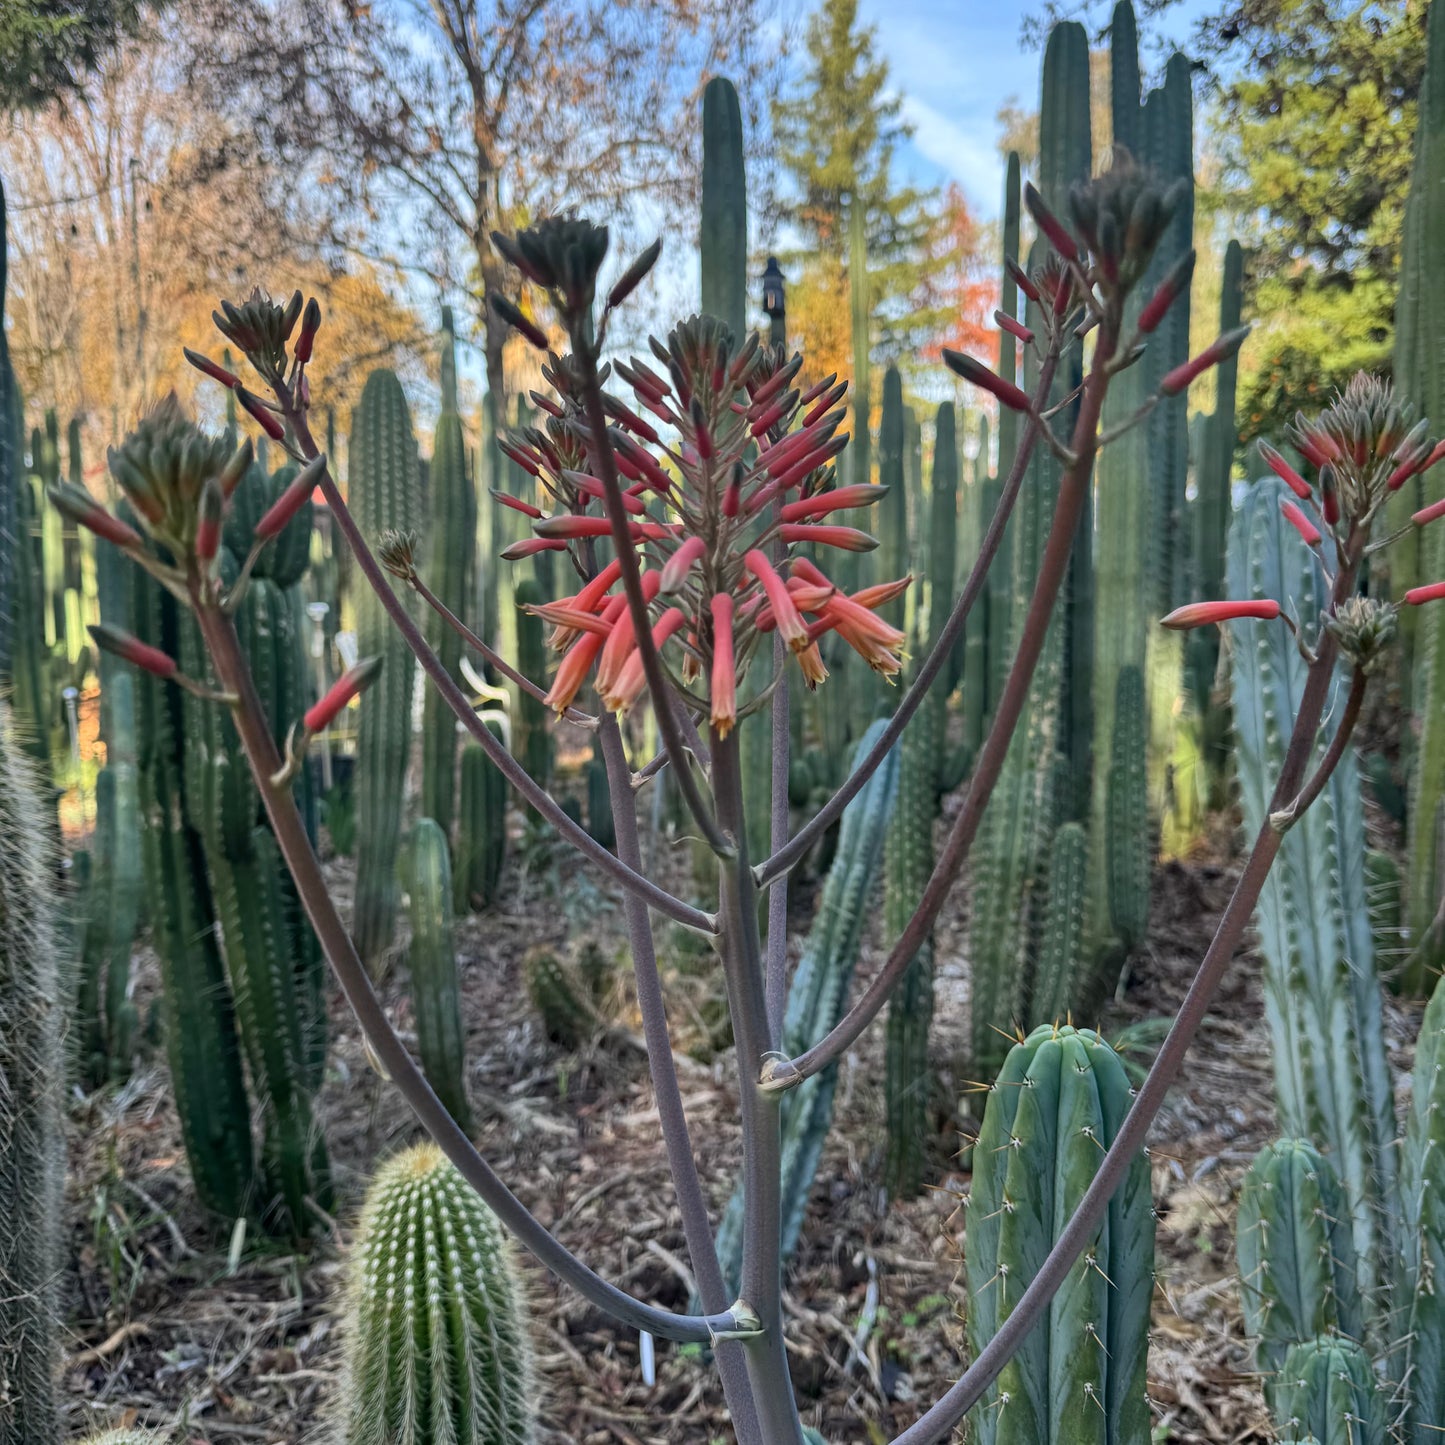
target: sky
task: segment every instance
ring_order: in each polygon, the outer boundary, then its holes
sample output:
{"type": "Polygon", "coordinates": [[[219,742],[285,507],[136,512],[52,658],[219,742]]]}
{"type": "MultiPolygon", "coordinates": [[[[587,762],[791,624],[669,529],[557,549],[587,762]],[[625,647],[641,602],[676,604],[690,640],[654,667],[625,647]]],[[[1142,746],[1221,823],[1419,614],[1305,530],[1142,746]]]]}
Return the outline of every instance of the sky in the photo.
{"type": "MultiPolygon", "coordinates": [[[[998,151],[998,110],[1011,99],[1036,108],[1042,50],[1024,45],[1020,34],[1024,18],[1041,7],[1017,0],[860,0],[860,21],[875,28],[876,49],[888,63],[893,83],[902,96],[904,114],[916,133],[899,155],[899,168],[914,181],[934,185],[956,179],[977,211],[985,218],[995,218],[1001,206],[1002,164],[998,151]]],[[[1185,43],[1197,19],[1218,6],[1218,0],[1182,0],[1163,21],[1149,21],[1142,40],[1147,81],[1160,64],[1162,39],[1185,43]]],[[[1099,17],[1107,14],[1106,6],[1097,3],[1092,9],[1099,17]]]]}

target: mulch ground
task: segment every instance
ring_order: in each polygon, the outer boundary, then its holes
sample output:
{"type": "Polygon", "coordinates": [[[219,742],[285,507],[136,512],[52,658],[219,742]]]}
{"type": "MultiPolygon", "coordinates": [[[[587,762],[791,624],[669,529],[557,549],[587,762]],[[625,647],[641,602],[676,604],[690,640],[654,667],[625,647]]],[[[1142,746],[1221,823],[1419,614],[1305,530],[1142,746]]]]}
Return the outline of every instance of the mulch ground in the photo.
{"type": "MultiPolygon", "coordinates": [[[[304,1256],[247,1235],[217,1236],[194,1205],[162,1062],[155,1061],[121,1090],[74,1100],[69,1197],[73,1242],[64,1379],[68,1425],[76,1434],[117,1421],[178,1428],[195,1441],[317,1441],[337,1408],[344,1248],[375,1162],[418,1136],[401,1098],[371,1069],[343,1000],[333,995],[330,1076],[320,1103],[340,1200],[331,1233],[304,1256]]],[[[656,1303],[684,1309],[691,1283],[643,1059],[624,998],[616,1033],[576,1053],[543,1038],[521,985],[521,957],[531,945],[600,937],[621,954],[621,919],[606,892],[535,838],[518,849],[499,908],[460,921],[457,935],[478,1146],[547,1226],[609,1279],[656,1303]]],[[[883,1442],[906,1426],[957,1377],[963,1364],[960,1201],[969,1184],[959,1149],[970,1097],[955,1056],[966,1035],[966,889],[958,888],[938,931],[935,1040],[939,1128],[929,1187],[918,1200],[888,1205],[880,1187],[881,1031],[872,1029],[841,1068],[835,1126],[812,1193],[800,1251],[788,1272],[789,1351],[806,1418],[834,1442],[883,1442]]],[[[1232,1263],[1234,1200],[1247,1161],[1275,1133],[1257,959],[1246,950],[1234,962],[1187,1072],[1155,1126],[1151,1150],[1159,1226],[1151,1385],[1162,1440],[1244,1442],[1271,1438],[1241,1327],[1232,1263]]],[[[545,1442],[706,1445],[731,1438],[711,1370],[686,1352],[658,1343],[654,1383],[644,1383],[638,1340],[529,1267],[545,1442]]],[[[1159,1022],[1175,1011],[1235,878],[1228,838],[1221,833],[1202,860],[1158,870],[1149,942],[1105,1020],[1106,1033],[1158,1045],[1159,1022]]],[[[682,1058],[681,1077],[702,1176],[719,1210],[730,1193],[740,1152],[730,1053],[705,1062],[682,1058]]],[[[717,981],[677,968],[669,972],[670,1002],[690,1045],[697,1042],[717,981]]],[[[397,959],[384,990],[398,1030],[411,1028],[404,959],[397,959]]],[[[800,931],[814,902],[805,886],[793,901],[800,931]]],[[[142,992],[154,988],[154,960],[138,953],[142,992]]],[[[663,872],[687,867],[681,848],[656,860],[663,872]]],[[[871,938],[859,970],[865,978],[882,958],[871,938]]],[[[331,863],[339,894],[348,891],[348,865],[331,863]]]]}

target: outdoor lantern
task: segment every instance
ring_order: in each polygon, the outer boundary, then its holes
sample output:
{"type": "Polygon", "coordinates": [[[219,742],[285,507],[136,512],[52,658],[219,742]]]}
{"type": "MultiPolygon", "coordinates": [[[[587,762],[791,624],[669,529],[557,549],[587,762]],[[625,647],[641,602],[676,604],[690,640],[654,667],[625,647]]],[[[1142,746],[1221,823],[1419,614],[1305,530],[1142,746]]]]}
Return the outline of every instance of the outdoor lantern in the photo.
{"type": "Polygon", "coordinates": [[[763,287],[762,304],[764,312],[770,319],[770,341],[775,347],[785,344],[785,301],[784,278],[775,256],[769,256],[762,278],[763,287]]]}

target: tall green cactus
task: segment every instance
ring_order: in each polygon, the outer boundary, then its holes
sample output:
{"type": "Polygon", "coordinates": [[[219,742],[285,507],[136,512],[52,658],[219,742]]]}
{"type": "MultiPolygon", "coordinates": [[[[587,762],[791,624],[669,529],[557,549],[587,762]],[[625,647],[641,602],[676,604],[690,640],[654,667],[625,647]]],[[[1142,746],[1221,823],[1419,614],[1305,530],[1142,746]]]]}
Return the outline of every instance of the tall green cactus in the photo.
{"type": "Polygon", "coordinates": [[[465,1088],[465,1039],[461,1013],[460,990],[453,935],[452,881],[447,840],[437,822],[425,817],[417,822],[403,856],[402,876],[407,895],[412,938],[408,955],[412,987],[411,996],[423,1069],[434,1091],[461,1128],[469,1130],[471,1119],[465,1088]]]}
{"type": "MultiPolygon", "coordinates": [[[[507,785],[505,779],[478,743],[470,742],[462,750],[454,881],[455,905],[458,911],[485,908],[495,899],[506,852],[507,785]]],[[[500,730],[493,721],[487,724],[500,738],[500,730]]]]}
{"type": "MultiPolygon", "coordinates": [[[[898,786],[898,751],[895,747],[843,813],[837,850],[823,888],[821,900],[789,989],[783,1028],[783,1047],[792,1057],[819,1042],[837,1024],[845,1007],[898,786]]],[[[832,1112],[837,1076],[836,1063],[789,1092],[782,1104],[782,1243],[785,1258],[795,1247],[832,1112]]],[[[718,1250],[725,1277],[735,1284],[740,1274],[743,1242],[743,1204],[740,1186],[730,1201],[718,1230],[718,1250]]],[[[873,724],[856,746],[852,766],[858,766],[886,725],[881,720],[873,724]]]]}
{"type": "MultiPolygon", "coordinates": [[[[890,364],[884,372],[878,451],[879,482],[890,490],[877,504],[875,521],[880,541],[880,575],[887,578],[902,577],[910,571],[909,538],[909,501],[905,466],[906,432],[901,376],[896,366],[890,364]]],[[[900,596],[879,610],[879,614],[893,626],[903,626],[905,603],[900,596]]]]}
{"type": "Polygon", "coordinates": [[[1363,1326],[1362,1302],[1357,1293],[1354,1248],[1348,1209],[1338,1177],[1331,1163],[1308,1141],[1284,1138],[1259,1151],[1242,1183],[1236,1231],[1236,1247],[1246,1333],[1258,1340],[1259,1367],[1270,1374],[1278,1370],[1291,1347],[1336,1331],[1358,1338],[1363,1326]]]}
{"type": "MultiPolygon", "coordinates": [[[[1357,1260],[1359,1293],[1367,1305],[1367,1335],[1380,1347],[1389,1328],[1381,1313],[1387,1262],[1393,1257],[1386,1203],[1395,1197],[1395,1126],[1364,877],[1365,843],[1359,772],[1353,753],[1347,751],[1315,805],[1285,836],[1257,908],[1266,1012],[1273,1041],[1277,1101],[1281,1126],[1288,1135],[1311,1139],[1330,1157],[1344,1186],[1357,1260]]],[[[1297,715],[1307,667],[1291,635],[1281,624],[1245,624],[1237,630],[1232,655],[1236,756],[1246,831],[1261,829],[1288,740],[1288,720],[1297,715]]],[[[1230,528],[1227,594],[1240,598],[1289,598],[1308,636],[1328,591],[1318,560],[1280,513],[1288,490],[1272,476],[1251,486],[1230,528]]]]}
{"type": "Polygon", "coordinates": [[[18,391],[8,349],[4,321],[7,275],[8,242],[4,188],[0,181],[0,682],[10,686],[14,664],[16,628],[20,620],[17,593],[19,551],[24,537],[20,531],[19,492],[22,482],[21,436],[19,422],[18,391]]]}
{"type": "MultiPolygon", "coordinates": [[[[1122,1064],[1110,1046],[1090,1031],[1046,1024],[1011,1050],[990,1091],[974,1155],[965,1251],[969,1297],[967,1332],[975,1356],[1010,1315],[1088,1187],[1130,1107],[1133,1092],[1122,1064]]],[[[1152,1417],[1146,1395],[1147,1342],[1153,1283],[1154,1228],[1148,1162],[1142,1151],[1133,1162],[1092,1245],[1084,1249],[1044,1317],[971,1414],[970,1439],[986,1445],[1148,1445],[1152,1417]]]]}
{"type": "Polygon", "coordinates": [[[23,435],[21,398],[12,374],[10,392],[14,409],[11,422],[15,443],[15,530],[11,555],[13,590],[12,672],[10,677],[15,712],[28,751],[48,778],[50,770],[50,744],[55,703],[50,688],[50,660],[46,645],[46,608],[38,478],[21,465],[19,438],[23,435]]]}
{"type": "Polygon", "coordinates": [[[718,75],[709,81],[703,96],[703,160],[700,231],[702,311],[723,321],[733,335],[735,344],[741,344],[747,329],[747,218],[745,162],[741,112],[737,92],[732,82],[718,75]]]}
{"type": "MultiPolygon", "coordinates": [[[[379,599],[367,588],[361,588],[356,601],[358,647],[363,656],[383,656],[384,665],[360,720],[356,774],[358,856],[352,929],[358,952],[374,971],[379,969],[393,936],[397,898],[396,870],[411,731],[411,716],[415,662],[399,632],[391,626],[379,599]]],[[[371,372],[353,416],[350,443],[350,505],[363,532],[373,540],[386,530],[411,531],[418,525],[418,454],[409,410],[398,379],[387,370],[371,372]]]]}
{"type": "Polygon", "coordinates": [[[1084,957],[1087,841],[1083,825],[1067,821],[1054,834],[1048,865],[1046,902],[1040,939],[1030,1016],[1052,1022],[1066,1020],[1075,1002],[1079,962],[1084,957]]]}
{"type": "MultiPolygon", "coordinates": [[[[1147,721],[1144,677],[1137,666],[1127,666],[1118,672],[1107,778],[1104,853],[1107,865],[1107,902],[1110,931],[1126,954],[1144,939],[1148,919],[1150,878],[1153,853],[1147,789],[1147,721]]],[[[1104,992],[1114,980],[1106,977],[1104,992]]]]}
{"type": "Polygon", "coordinates": [[[496,1219],[436,1147],[428,1142],[394,1157],[381,1168],[369,1191],[349,1269],[344,1401],[345,1445],[531,1445],[535,1392],[526,1307],[508,1241],[496,1219]]]}
{"type": "MultiPolygon", "coordinates": [[[[1436,431],[1445,423],[1445,358],[1438,340],[1445,330],[1445,88],[1445,6],[1433,6],[1427,18],[1427,59],[1420,98],[1412,178],[1405,223],[1394,367],[1396,383],[1418,413],[1429,417],[1436,431]]],[[[1407,900],[1408,939],[1415,952],[1404,984],[1419,994],[1445,966],[1445,928],[1434,927],[1445,902],[1445,624],[1437,608],[1401,608],[1402,649],[1401,683],[1419,729],[1412,769],[1409,816],[1407,900]]],[[[1423,477],[1406,482],[1392,503],[1390,521],[1408,532],[1391,554],[1391,591],[1398,598],[1410,587],[1445,577],[1445,537],[1440,526],[1409,530],[1408,516],[1428,500],[1423,477]]]]}
{"type": "MultiPolygon", "coordinates": [[[[514,753],[531,776],[546,789],[550,781],[552,745],[547,706],[525,690],[519,692],[519,702],[513,736],[514,753]]],[[[517,639],[517,666],[523,674],[544,688],[548,685],[545,631],[543,620],[525,609],[544,600],[541,587],[535,580],[527,579],[517,584],[514,593],[517,639]]]]}
{"type": "MultiPolygon", "coordinates": [[[[426,573],[428,584],[450,611],[469,626],[475,621],[475,566],[477,502],[473,480],[468,471],[466,442],[457,406],[454,332],[451,308],[443,307],[441,354],[442,410],[436,426],[431,463],[431,547],[426,573]]],[[[457,721],[435,688],[427,688],[424,705],[421,807],[424,815],[435,820],[445,836],[450,837],[456,787],[457,721]]],[[[428,640],[451,676],[458,676],[463,650],[460,636],[434,612],[429,612],[427,623],[428,640]]]]}
{"type": "Polygon", "coordinates": [[[60,1311],[57,1287],[64,1229],[63,1188],[64,1171],[61,967],[56,932],[58,921],[50,837],[40,779],[21,745],[7,704],[0,700],[0,1016],[5,1022],[0,1031],[0,1445],[48,1445],[58,1439],[54,1378],[60,1311]]]}
{"type": "Polygon", "coordinates": [[[1300,1442],[1313,1438],[1320,1445],[1385,1445],[1389,1437],[1387,1403],[1367,1353],[1357,1343],[1341,1337],[1322,1337],[1291,1347],[1267,1392],[1277,1433],[1283,1442],[1300,1442]]]}

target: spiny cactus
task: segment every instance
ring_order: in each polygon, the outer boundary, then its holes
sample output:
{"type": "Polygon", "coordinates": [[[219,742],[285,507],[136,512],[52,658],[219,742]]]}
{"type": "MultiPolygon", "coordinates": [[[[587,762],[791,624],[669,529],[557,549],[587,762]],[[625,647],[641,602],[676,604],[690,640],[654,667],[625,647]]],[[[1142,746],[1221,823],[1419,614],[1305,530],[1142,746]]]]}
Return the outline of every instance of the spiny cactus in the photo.
{"type": "Polygon", "coordinates": [[[17,567],[23,534],[19,530],[19,490],[22,484],[21,436],[18,421],[18,394],[4,327],[8,249],[4,189],[0,183],[0,678],[9,684],[13,673],[16,627],[18,622],[17,567]]]}
{"type": "Polygon", "coordinates": [[[22,728],[25,747],[48,777],[50,766],[50,736],[54,711],[49,678],[50,664],[45,638],[45,589],[37,479],[21,465],[22,401],[12,373],[10,391],[13,412],[9,419],[15,441],[15,525],[11,542],[13,649],[11,680],[16,717],[22,728]]]}
{"type": "MultiPolygon", "coordinates": [[[[486,908],[495,899],[506,854],[507,783],[478,742],[468,742],[461,755],[458,825],[454,873],[455,906],[460,911],[486,908]]],[[[500,738],[501,730],[494,721],[486,725],[500,738]]]]}
{"type": "Polygon", "coordinates": [[[1105,854],[1107,866],[1107,898],[1110,929],[1127,953],[1144,939],[1148,918],[1152,850],[1146,762],[1147,724],[1144,679],[1138,667],[1128,666],[1118,672],[1108,773],[1105,854]]]}
{"type": "MultiPolygon", "coordinates": [[[[898,748],[894,749],[844,811],[837,850],[823,888],[823,896],[790,985],[784,1018],[782,1046],[793,1058],[824,1038],[843,1014],[898,787],[898,748]]],[[[782,1104],[782,1244],[785,1258],[795,1246],[831,1117],[837,1074],[836,1063],[788,1092],[782,1104]]],[[[718,1251],[725,1278],[736,1284],[741,1269],[743,1204],[740,1187],[731,1198],[718,1232],[718,1251]]],[[[886,724],[879,720],[860,739],[852,760],[856,768],[886,724]]]]}
{"type": "MultiPolygon", "coordinates": [[[[884,372],[878,450],[879,483],[890,490],[876,505],[874,521],[880,544],[880,575],[896,578],[911,572],[909,550],[909,500],[905,466],[906,428],[901,376],[896,366],[890,364],[884,372]]],[[[903,626],[906,600],[901,596],[879,609],[879,615],[895,627],[903,626]]]]}
{"type": "Polygon", "coordinates": [[[1294,1442],[1313,1437],[1321,1445],[1384,1445],[1389,1438],[1386,1401],[1367,1353],[1359,1344],[1341,1337],[1321,1337],[1290,1348],[1267,1392],[1275,1425],[1281,1441],[1294,1442]]]}
{"type": "Polygon", "coordinates": [[[523,961],[524,978],[529,997],[540,1018],[546,1037],[569,1050],[579,1047],[597,1032],[600,1020],[589,996],[590,991],[576,970],[549,948],[538,947],[529,951],[523,961]]]}
{"type": "MultiPolygon", "coordinates": [[[[474,482],[468,471],[465,436],[457,408],[454,331],[451,310],[447,306],[442,312],[442,411],[437,423],[430,468],[431,493],[429,511],[432,518],[430,555],[425,574],[429,587],[452,613],[470,626],[474,621],[477,503],[474,482]]],[[[434,819],[446,837],[451,835],[456,784],[457,721],[434,688],[427,688],[424,705],[421,805],[424,816],[434,819]]],[[[458,676],[463,646],[458,634],[434,612],[427,613],[428,640],[451,676],[458,676]]]]}
{"type": "Polygon", "coordinates": [[[344,1389],[345,1445],[531,1445],[535,1390],[526,1305],[509,1243],[496,1219],[435,1146],[427,1143],[396,1156],[382,1167],[369,1190],[350,1264],[344,1389]]]}
{"type": "MultiPolygon", "coordinates": [[[[362,656],[382,656],[384,663],[369,706],[361,711],[356,775],[358,856],[352,930],[359,954],[375,971],[393,937],[397,895],[396,871],[406,770],[410,750],[414,660],[400,633],[390,625],[380,602],[368,588],[361,588],[356,600],[358,647],[362,656]]],[[[390,371],[376,370],[369,375],[353,417],[350,444],[350,505],[363,532],[373,539],[389,529],[405,532],[418,524],[418,456],[409,410],[398,379],[390,371]]]]}
{"type": "Polygon", "coordinates": [[[1259,1152],[1242,1183],[1236,1231],[1236,1246],[1246,1332],[1257,1340],[1259,1368],[1271,1374],[1279,1369],[1291,1347],[1336,1331],[1356,1338],[1363,1326],[1348,1208],[1334,1167],[1308,1141],[1282,1138],[1259,1152]]]}
{"type": "MultiPolygon", "coordinates": [[[[1108,1044],[1090,1031],[1046,1024],[1012,1048],[990,1092],[974,1155],[965,1247],[969,1302],[967,1333],[975,1357],[1012,1311],[1092,1180],[1130,1105],[1132,1093],[1123,1065],[1108,1044]]],[[[1115,1195],[1095,1242],[1080,1256],[1042,1321],[971,1414],[970,1439],[985,1445],[1105,1445],[1148,1445],[1151,1422],[1146,1386],[1148,1328],[1153,1285],[1154,1226],[1148,1161],[1141,1152],[1115,1195]]]]}
{"type": "Polygon", "coordinates": [[[586,768],[586,808],[587,830],[596,841],[609,848],[614,847],[616,838],[615,826],[605,762],[601,752],[600,740],[594,738],[593,751],[586,768]]]}
{"type": "Polygon", "coordinates": [[[411,996],[423,1069],[430,1084],[459,1126],[469,1130],[471,1117],[465,1090],[465,1042],[453,932],[452,883],[447,840],[435,820],[423,818],[416,824],[402,859],[402,875],[408,898],[411,938],[408,958],[411,976],[411,996]]]}
{"type": "Polygon", "coordinates": [[[1064,1021],[1074,1005],[1080,961],[1084,954],[1086,888],[1087,839],[1083,825],[1072,822],[1061,825],[1054,836],[1048,864],[1047,895],[1033,989],[1032,1017],[1052,1021],[1064,1021]]]}
{"type": "Polygon", "coordinates": [[[40,783],[22,748],[7,704],[0,700],[0,1017],[5,1021],[0,1033],[0,1445],[35,1445],[58,1437],[54,1384],[59,1304],[57,1289],[64,1218],[62,1188],[64,1174],[62,1028],[66,1010],[62,999],[53,865],[40,783]]]}
{"type": "MultiPolygon", "coordinates": [[[[1367,1305],[1367,1335],[1381,1349],[1389,1329],[1381,1317],[1386,1261],[1392,1257],[1387,1202],[1395,1196],[1395,1125],[1364,876],[1365,847],[1359,769],[1348,749],[1317,802],[1283,838],[1278,859],[1260,895],[1256,924],[1264,961],[1265,1008],[1273,1042],[1278,1111],[1285,1134],[1311,1139],[1331,1158],[1344,1188],[1355,1246],[1359,1293],[1367,1305]]],[[[1246,830],[1260,829],[1285,751],[1287,720],[1297,714],[1307,665],[1284,627],[1258,626],[1237,634],[1231,651],[1237,768],[1246,830]]],[[[1230,528],[1227,593],[1234,598],[1288,597],[1308,634],[1327,593],[1318,560],[1280,513],[1288,489],[1272,477],[1251,487],[1230,528]]],[[[1338,716],[1338,704],[1330,705],[1325,718],[1338,716]]]]}

